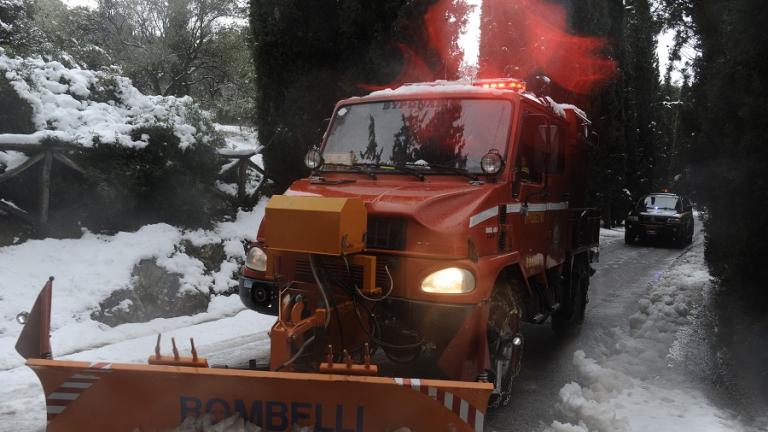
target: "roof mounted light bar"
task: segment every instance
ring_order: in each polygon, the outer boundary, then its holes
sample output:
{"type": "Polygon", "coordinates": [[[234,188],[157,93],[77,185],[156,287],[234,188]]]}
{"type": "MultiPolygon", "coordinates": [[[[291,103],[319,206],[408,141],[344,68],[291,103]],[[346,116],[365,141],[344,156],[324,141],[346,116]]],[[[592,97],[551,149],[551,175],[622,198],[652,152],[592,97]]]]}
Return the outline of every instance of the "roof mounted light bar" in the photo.
{"type": "Polygon", "coordinates": [[[522,91],[520,92],[526,91],[526,82],[524,81],[512,78],[501,78],[497,79],[484,79],[476,80],[472,81],[472,85],[479,87],[493,89],[511,90],[522,91]]]}

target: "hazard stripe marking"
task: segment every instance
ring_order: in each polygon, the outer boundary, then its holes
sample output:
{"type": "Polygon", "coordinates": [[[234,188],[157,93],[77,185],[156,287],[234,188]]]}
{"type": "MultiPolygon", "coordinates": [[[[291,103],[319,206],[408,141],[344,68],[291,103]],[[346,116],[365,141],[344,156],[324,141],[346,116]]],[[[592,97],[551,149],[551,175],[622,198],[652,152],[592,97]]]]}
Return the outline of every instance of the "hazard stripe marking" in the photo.
{"type": "Polygon", "coordinates": [[[79,397],[80,393],[69,393],[59,392],[55,392],[50,394],[47,398],[47,399],[52,400],[75,400],[79,397]]]}
{"type": "Polygon", "coordinates": [[[50,423],[67,408],[68,404],[78,399],[80,395],[88,389],[106,374],[112,372],[111,363],[99,362],[97,363],[92,363],[86,368],[72,375],[68,380],[63,383],[53,392],[46,397],[47,413],[47,421],[50,423]]]}
{"type": "Polygon", "coordinates": [[[411,381],[411,385],[413,389],[419,390],[420,386],[420,379],[412,379],[411,381]]]}
{"type": "Polygon", "coordinates": [[[450,392],[447,392],[437,387],[425,385],[417,378],[393,378],[394,382],[403,387],[409,388],[437,401],[446,409],[452,412],[475,431],[479,432],[483,431],[484,415],[467,401],[450,392]]]}
{"type": "Polygon", "coordinates": [[[54,406],[48,405],[47,408],[47,413],[50,414],[59,414],[64,411],[66,407],[64,406],[54,406]]]}
{"type": "Polygon", "coordinates": [[[70,381],[64,383],[59,387],[62,388],[69,388],[86,389],[92,386],[92,383],[68,382],[70,381]]]}
{"type": "Polygon", "coordinates": [[[474,423],[475,431],[482,431],[484,426],[484,415],[481,411],[474,410],[475,414],[475,421],[474,423]]]}
{"type": "Polygon", "coordinates": [[[460,402],[460,406],[459,415],[462,420],[467,423],[468,423],[468,417],[469,405],[465,400],[461,400],[460,402]]]}
{"type": "Polygon", "coordinates": [[[76,374],[72,376],[72,379],[89,380],[97,380],[101,378],[99,376],[83,374],[76,374]]]}
{"type": "Polygon", "coordinates": [[[450,410],[453,410],[453,394],[449,392],[446,392],[444,398],[444,406],[450,410]]]}

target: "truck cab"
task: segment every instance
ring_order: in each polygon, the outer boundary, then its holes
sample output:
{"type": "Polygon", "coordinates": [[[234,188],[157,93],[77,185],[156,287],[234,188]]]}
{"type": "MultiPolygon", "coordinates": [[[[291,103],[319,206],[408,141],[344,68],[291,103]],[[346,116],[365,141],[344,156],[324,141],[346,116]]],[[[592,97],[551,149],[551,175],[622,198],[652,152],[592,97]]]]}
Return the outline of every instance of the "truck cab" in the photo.
{"type": "Polygon", "coordinates": [[[556,332],[575,331],[583,320],[592,261],[597,257],[599,216],[585,205],[587,161],[591,132],[589,120],[580,109],[529,93],[521,80],[499,79],[412,84],[338,102],[321,144],[308,152],[305,162],[313,174],[295,182],[282,196],[272,198],[241,273],[240,294],[244,304],[254,310],[279,317],[272,332],[271,370],[317,370],[326,361],[372,358],[381,365],[378,373],[494,383],[493,407],[508,402],[512,381],[519,371],[523,345],[522,322],[541,324],[550,319],[556,332]],[[325,233],[333,238],[328,247],[317,244],[325,233]]]}

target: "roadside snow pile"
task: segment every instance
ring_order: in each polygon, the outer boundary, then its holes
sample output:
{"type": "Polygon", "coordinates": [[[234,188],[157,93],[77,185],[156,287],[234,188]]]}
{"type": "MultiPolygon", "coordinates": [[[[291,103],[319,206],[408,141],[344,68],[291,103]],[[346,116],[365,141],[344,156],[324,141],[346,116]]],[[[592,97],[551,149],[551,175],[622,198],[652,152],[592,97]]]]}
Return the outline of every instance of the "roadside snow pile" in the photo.
{"type": "Polygon", "coordinates": [[[188,96],[183,98],[144,95],[134,87],[129,79],[118,75],[117,71],[93,71],[76,68],[69,68],[56,61],[47,62],[40,58],[10,58],[0,48],[0,72],[17,94],[32,107],[32,122],[36,131],[30,135],[16,134],[0,134],[0,143],[35,144],[49,137],[88,147],[97,142],[141,148],[147,145],[148,137],[132,138],[131,134],[137,128],[161,125],[172,127],[176,136],[180,139],[180,147],[185,148],[197,142],[208,143],[212,129],[200,121],[203,114],[188,96]]]}
{"type": "Polygon", "coordinates": [[[741,426],[726,413],[709,403],[705,395],[686,379],[686,374],[681,371],[681,345],[685,344],[691,328],[695,325],[712,288],[703,255],[703,248],[694,248],[675,263],[654,285],[646,298],[640,301],[640,310],[629,318],[629,328],[613,328],[599,352],[587,354],[580,350],[574,353],[573,362],[581,376],[580,382],[567,383],[559,392],[561,410],[567,422],[554,421],[548,430],[556,432],[579,432],[678,431],[687,430],[700,432],[731,431],[742,430],[741,426]]]}
{"type": "MultiPolygon", "coordinates": [[[[23,364],[23,359],[14,352],[14,344],[22,327],[15,322],[16,314],[31,308],[39,291],[49,275],[55,275],[52,312],[52,341],[54,353],[62,355],[105,344],[162,330],[173,322],[188,325],[233,314],[243,309],[236,295],[231,300],[214,297],[208,305],[208,312],[188,319],[155,319],[148,323],[123,324],[113,328],[93,320],[91,314],[99,308],[99,304],[117,290],[131,290],[133,269],[143,260],[155,258],[158,265],[171,273],[179,274],[183,290],[197,291],[207,295],[225,292],[235,287],[237,283],[232,277],[239,267],[238,261],[243,255],[241,240],[254,238],[265,208],[262,204],[248,212],[240,211],[235,221],[218,223],[213,230],[187,232],[166,224],[147,225],[135,232],[123,232],[110,236],[85,233],[78,239],[57,239],[31,240],[21,244],[0,248],[0,324],[0,370],[17,367],[23,364]],[[218,271],[208,272],[201,261],[189,255],[184,247],[185,242],[194,246],[219,244],[223,246],[222,262],[218,271]]],[[[131,304],[122,300],[114,308],[129,308],[131,304]]]]}
{"type": "Polygon", "coordinates": [[[613,229],[601,228],[600,231],[600,243],[602,244],[611,243],[623,240],[625,232],[623,227],[611,228],[613,229]]]}

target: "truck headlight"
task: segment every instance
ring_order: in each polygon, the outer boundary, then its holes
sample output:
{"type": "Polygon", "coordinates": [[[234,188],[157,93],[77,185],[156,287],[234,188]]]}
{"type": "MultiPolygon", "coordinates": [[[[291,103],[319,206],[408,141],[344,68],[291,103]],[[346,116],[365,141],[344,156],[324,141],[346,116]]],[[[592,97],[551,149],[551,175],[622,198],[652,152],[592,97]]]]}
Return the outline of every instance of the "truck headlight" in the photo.
{"type": "Polygon", "coordinates": [[[475,279],[472,273],[468,270],[452,267],[432,273],[424,279],[421,285],[422,291],[431,293],[450,294],[454,294],[467,293],[473,291],[475,286],[475,279]]]}
{"type": "Polygon", "coordinates": [[[674,224],[679,224],[681,221],[682,220],[678,217],[671,217],[667,219],[667,223],[674,224]]]}
{"type": "Polygon", "coordinates": [[[639,218],[637,217],[639,216],[631,215],[627,218],[629,222],[638,222],[639,218]]]}
{"type": "Polygon", "coordinates": [[[267,255],[261,248],[257,247],[252,247],[248,252],[246,257],[245,264],[249,269],[262,272],[266,271],[267,261],[267,255]]]}

